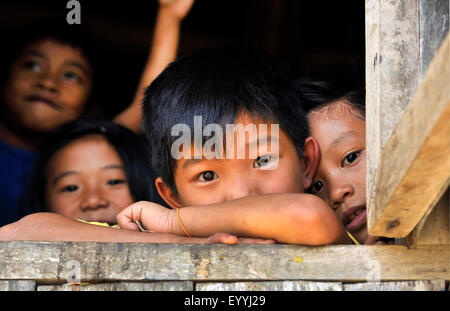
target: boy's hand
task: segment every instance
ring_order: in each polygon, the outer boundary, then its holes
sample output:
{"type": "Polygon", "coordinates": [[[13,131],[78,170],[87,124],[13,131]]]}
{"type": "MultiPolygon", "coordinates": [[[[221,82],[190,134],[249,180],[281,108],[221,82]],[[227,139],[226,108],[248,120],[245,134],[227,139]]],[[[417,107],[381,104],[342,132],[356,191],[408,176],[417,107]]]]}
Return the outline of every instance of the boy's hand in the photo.
{"type": "Polygon", "coordinates": [[[144,227],[147,230],[160,233],[173,233],[173,222],[171,218],[172,210],[164,207],[158,204],[146,201],[140,201],[129,206],[122,210],[116,217],[117,223],[121,229],[136,231],[141,231],[136,222],[140,222],[144,227]]]}
{"type": "Polygon", "coordinates": [[[159,0],[159,4],[160,8],[173,16],[181,20],[184,19],[190,10],[194,2],[194,0],[159,0]]]}
{"type": "Polygon", "coordinates": [[[233,235],[232,235],[225,233],[216,233],[205,239],[205,243],[220,243],[232,245],[235,244],[274,244],[277,243],[273,240],[268,239],[246,238],[239,238],[233,235]]]}

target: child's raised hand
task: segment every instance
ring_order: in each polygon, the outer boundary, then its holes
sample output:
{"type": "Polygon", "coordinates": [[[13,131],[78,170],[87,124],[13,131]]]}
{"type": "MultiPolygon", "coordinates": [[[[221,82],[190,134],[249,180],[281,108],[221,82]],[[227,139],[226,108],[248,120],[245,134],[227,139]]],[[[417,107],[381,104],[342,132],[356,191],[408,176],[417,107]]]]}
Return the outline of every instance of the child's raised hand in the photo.
{"type": "Polygon", "coordinates": [[[161,233],[171,233],[172,229],[170,219],[170,209],[164,207],[156,203],[145,201],[140,201],[129,206],[122,210],[116,217],[117,222],[120,228],[122,229],[134,231],[141,231],[137,223],[138,222],[140,223],[148,230],[161,233]]]}
{"type": "Polygon", "coordinates": [[[166,11],[170,13],[175,17],[182,19],[187,15],[191,8],[194,2],[194,0],[159,0],[160,9],[164,9],[166,11]]]}

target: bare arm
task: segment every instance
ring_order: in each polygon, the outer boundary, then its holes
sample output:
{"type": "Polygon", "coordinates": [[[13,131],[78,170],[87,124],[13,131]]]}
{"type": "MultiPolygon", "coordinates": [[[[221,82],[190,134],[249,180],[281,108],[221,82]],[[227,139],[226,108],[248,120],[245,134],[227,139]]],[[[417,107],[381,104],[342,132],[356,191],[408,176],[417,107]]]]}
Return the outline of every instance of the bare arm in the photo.
{"type": "MultiPolygon", "coordinates": [[[[332,210],[321,200],[315,196],[307,194],[267,194],[248,197],[207,206],[187,207],[180,208],[179,213],[182,224],[191,235],[200,237],[207,236],[215,232],[227,232],[236,236],[270,239],[283,243],[309,245],[339,244],[350,243],[343,227],[338,221],[332,210]]],[[[119,225],[123,228],[131,230],[138,230],[135,221],[141,221],[146,228],[157,231],[185,235],[179,224],[178,218],[175,210],[169,210],[156,204],[148,202],[138,202],[123,210],[117,217],[119,225]]]]}
{"type": "Polygon", "coordinates": [[[191,244],[196,243],[217,243],[234,244],[238,242],[237,237],[222,233],[212,235],[207,238],[191,238],[183,237],[178,235],[162,233],[149,233],[123,230],[99,226],[83,223],[61,215],[53,213],[38,213],[29,215],[14,223],[4,226],[0,228],[0,241],[64,241],[95,242],[138,242],[161,243],[187,243],[191,244]]]}
{"type": "Polygon", "coordinates": [[[141,133],[141,122],[142,116],[141,105],[145,89],[164,69],[167,65],[175,59],[177,51],[180,32],[181,22],[188,13],[193,4],[194,0],[159,0],[159,6],[154,33],[152,46],[138,86],[136,92],[135,96],[130,106],[118,115],[113,121],[131,129],[136,132],[141,133]]]}

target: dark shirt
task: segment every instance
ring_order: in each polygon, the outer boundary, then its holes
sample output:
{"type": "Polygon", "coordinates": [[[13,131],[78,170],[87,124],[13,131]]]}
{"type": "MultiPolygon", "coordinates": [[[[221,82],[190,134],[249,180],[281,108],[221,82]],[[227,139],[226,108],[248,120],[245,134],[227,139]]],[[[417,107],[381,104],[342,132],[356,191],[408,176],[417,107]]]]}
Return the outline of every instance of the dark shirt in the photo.
{"type": "Polygon", "coordinates": [[[17,148],[2,141],[0,141],[0,223],[0,227],[7,224],[17,221],[21,215],[19,207],[19,202],[29,175],[37,157],[37,155],[33,152],[17,148]]]}

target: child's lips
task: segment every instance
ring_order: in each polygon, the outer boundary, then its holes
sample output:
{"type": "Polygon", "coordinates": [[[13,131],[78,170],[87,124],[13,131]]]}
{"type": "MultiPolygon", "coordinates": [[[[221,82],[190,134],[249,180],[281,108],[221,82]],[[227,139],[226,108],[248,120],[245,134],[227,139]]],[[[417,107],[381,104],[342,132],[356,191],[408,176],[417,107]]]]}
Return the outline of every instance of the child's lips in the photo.
{"type": "Polygon", "coordinates": [[[33,103],[39,103],[48,105],[56,109],[60,109],[61,107],[58,105],[57,105],[55,101],[47,97],[39,95],[32,95],[25,97],[26,101],[33,103]]]}
{"type": "Polygon", "coordinates": [[[366,207],[364,206],[357,206],[351,208],[344,213],[343,222],[343,223],[347,230],[352,231],[357,231],[361,229],[366,223],[366,207]]]}

